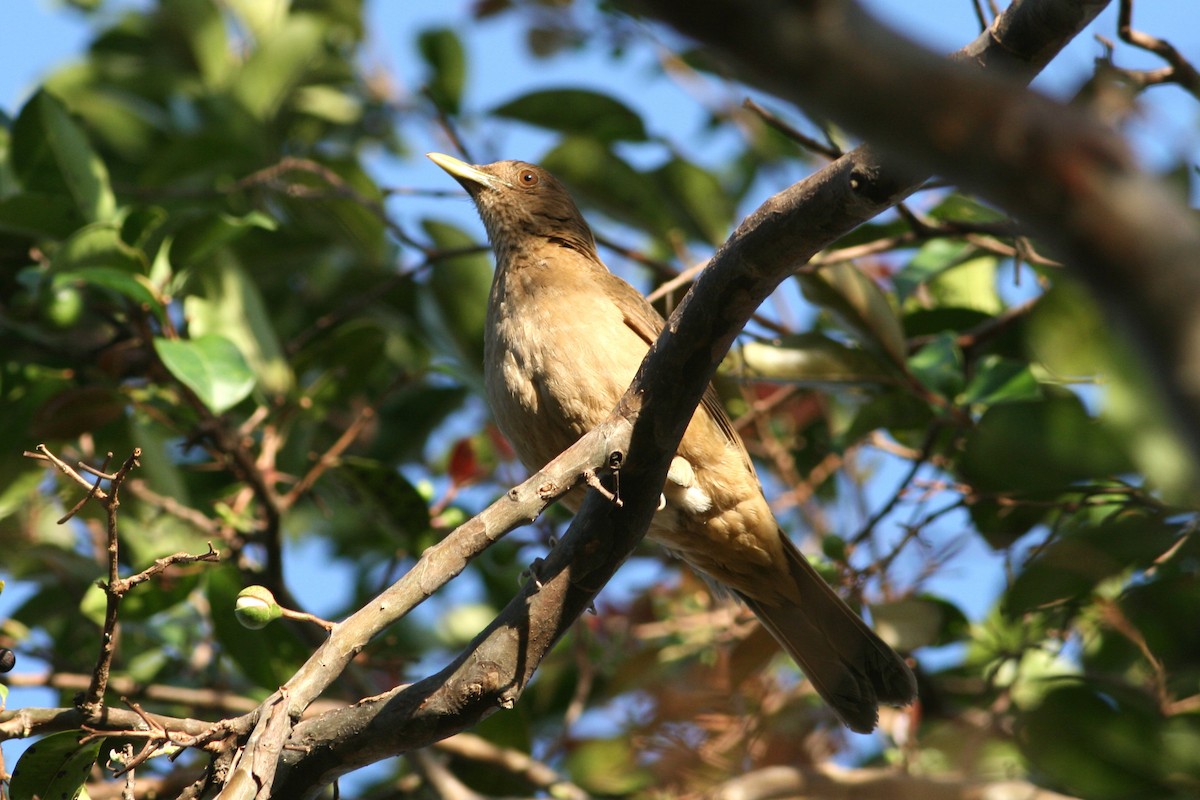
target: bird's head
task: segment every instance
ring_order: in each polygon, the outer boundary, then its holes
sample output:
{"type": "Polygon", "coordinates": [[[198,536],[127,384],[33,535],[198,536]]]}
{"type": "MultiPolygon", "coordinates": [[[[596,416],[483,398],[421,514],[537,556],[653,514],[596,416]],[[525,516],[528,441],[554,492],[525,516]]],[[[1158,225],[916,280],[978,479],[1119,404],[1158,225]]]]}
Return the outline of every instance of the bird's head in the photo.
{"type": "Polygon", "coordinates": [[[571,248],[596,258],[594,238],[581,213],[563,184],[541,167],[521,161],[501,161],[485,165],[471,165],[450,156],[438,153],[428,153],[429,158],[458,181],[467,191],[473,200],[487,231],[489,239],[499,257],[505,250],[531,243],[536,245],[546,242],[571,248]]]}

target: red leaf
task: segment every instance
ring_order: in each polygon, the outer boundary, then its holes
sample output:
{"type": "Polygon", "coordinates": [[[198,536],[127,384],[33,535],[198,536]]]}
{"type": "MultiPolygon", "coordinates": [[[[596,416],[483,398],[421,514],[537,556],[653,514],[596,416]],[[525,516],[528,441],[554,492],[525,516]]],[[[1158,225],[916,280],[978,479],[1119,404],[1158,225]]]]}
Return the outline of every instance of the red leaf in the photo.
{"type": "Polygon", "coordinates": [[[448,469],[449,475],[455,486],[461,486],[473,481],[479,476],[481,471],[472,441],[468,438],[462,438],[455,443],[451,453],[448,469]]]}

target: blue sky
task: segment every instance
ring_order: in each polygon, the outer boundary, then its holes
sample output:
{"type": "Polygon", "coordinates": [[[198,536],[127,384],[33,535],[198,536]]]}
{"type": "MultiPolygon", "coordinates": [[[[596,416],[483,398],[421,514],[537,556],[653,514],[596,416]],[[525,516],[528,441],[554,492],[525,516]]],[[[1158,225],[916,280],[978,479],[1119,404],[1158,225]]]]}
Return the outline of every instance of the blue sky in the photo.
{"type": "MultiPolygon", "coordinates": [[[[691,155],[702,160],[707,148],[722,148],[722,137],[694,137],[705,117],[687,88],[669,81],[649,79],[652,54],[638,55],[615,67],[601,48],[590,48],[564,59],[536,61],[527,56],[519,27],[504,18],[478,26],[461,25],[470,3],[465,0],[377,0],[368,4],[372,21],[368,57],[393,71],[401,93],[414,92],[423,80],[423,69],[410,47],[417,31],[434,24],[455,27],[466,37],[468,55],[477,59],[487,47],[488,63],[472,62],[466,99],[469,109],[486,110],[534,88],[584,84],[613,94],[645,114],[653,131],[699,150],[691,155]]],[[[0,29],[0,109],[12,116],[45,73],[83,50],[91,31],[83,15],[50,0],[4,0],[5,20],[0,29]]],[[[1174,160],[1183,152],[1200,161],[1200,125],[1195,101],[1174,87],[1151,91],[1140,122],[1131,133],[1142,161],[1151,169],[1174,160]]],[[[936,51],[950,52],[976,35],[978,29],[970,0],[867,0],[866,5],[878,15],[936,51]]],[[[1200,9],[1194,0],[1144,0],[1136,6],[1135,26],[1168,38],[1195,63],[1200,63],[1200,9]]],[[[978,546],[963,555],[964,567],[942,576],[934,588],[961,604],[976,619],[987,609],[1000,587],[996,557],[978,546]]],[[[427,150],[447,150],[449,145],[422,125],[404,130],[411,151],[406,159],[378,160],[376,166],[385,184],[448,189],[445,175],[420,156],[427,150]]],[[[497,125],[464,130],[480,158],[517,157],[533,160],[552,143],[552,138],[527,128],[497,125]]],[[[1102,49],[1090,32],[1078,37],[1035,84],[1043,91],[1067,98],[1088,74],[1102,49]]],[[[473,213],[466,202],[396,199],[390,209],[404,222],[428,213],[457,219],[468,230],[479,230],[473,213]]],[[[308,575],[319,553],[302,549],[289,559],[289,574],[308,575]]],[[[10,706],[53,703],[49,693],[21,691],[10,696],[10,706]]],[[[1161,65],[1150,56],[1121,48],[1120,65],[1143,68],[1161,65]]],[[[1115,40],[1115,0],[1092,30],[1115,40]]],[[[664,154],[659,143],[632,149],[627,158],[652,160],[664,154]]],[[[20,746],[8,743],[4,750],[10,770],[20,746]]],[[[0,617],[19,595],[12,591],[0,600],[0,617]]],[[[896,480],[878,480],[880,498],[892,490],[896,480]]],[[[296,580],[296,586],[336,584],[325,575],[323,581],[296,580]]],[[[326,603],[313,596],[313,610],[320,613],[326,603]]]]}

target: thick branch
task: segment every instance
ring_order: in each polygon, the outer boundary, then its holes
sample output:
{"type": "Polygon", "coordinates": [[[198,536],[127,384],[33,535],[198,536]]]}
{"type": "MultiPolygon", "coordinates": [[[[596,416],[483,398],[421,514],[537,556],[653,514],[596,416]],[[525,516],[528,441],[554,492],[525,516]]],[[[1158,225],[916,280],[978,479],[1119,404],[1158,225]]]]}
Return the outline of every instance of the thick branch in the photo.
{"type": "MultiPolygon", "coordinates": [[[[638,0],[640,8],[720,51],[751,82],[807,108],[818,110],[871,140],[912,175],[938,171],[1029,223],[1095,292],[1111,313],[1126,323],[1196,455],[1200,458],[1200,320],[1193,309],[1200,292],[1200,270],[1196,270],[1200,231],[1186,208],[1163,185],[1138,171],[1123,141],[1090,117],[993,75],[943,62],[879,25],[851,2],[835,0],[708,0],[682,5],[669,0],[638,0]]],[[[1032,27],[1056,20],[1083,23],[1096,14],[1108,0],[1027,0],[1019,5],[1032,27]]],[[[1005,29],[1033,32],[1004,22],[1008,12],[987,33],[999,37],[1005,29]]],[[[880,175],[898,180],[904,171],[873,162],[880,175]]],[[[1047,50],[1024,48],[1032,64],[1048,55],[1047,50]]],[[[958,60],[986,63],[984,53],[965,52],[958,60]]]]}
{"type": "MultiPolygon", "coordinates": [[[[444,670],[417,683],[298,724],[284,752],[276,789],[280,796],[307,796],[348,770],[430,743],[475,724],[498,709],[511,707],[549,648],[573,623],[640,540],[655,509],[669,463],[688,420],[716,366],[756,307],[800,264],[850,230],[901,199],[918,184],[915,179],[888,173],[862,148],[772,198],[746,220],[713,259],[668,324],[610,422],[633,422],[627,460],[621,471],[621,508],[592,492],[565,537],[539,569],[540,586],[530,582],[466,651],[444,670]]],[[[959,54],[985,66],[1006,66],[1030,77],[1104,5],[1092,3],[1092,13],[1061,17],[1034,26],[1027,6],[1014,6],[987,34],[959,54]]],[[[612,450],[624,450],[618,438],[610,438],[612,450]]]]}

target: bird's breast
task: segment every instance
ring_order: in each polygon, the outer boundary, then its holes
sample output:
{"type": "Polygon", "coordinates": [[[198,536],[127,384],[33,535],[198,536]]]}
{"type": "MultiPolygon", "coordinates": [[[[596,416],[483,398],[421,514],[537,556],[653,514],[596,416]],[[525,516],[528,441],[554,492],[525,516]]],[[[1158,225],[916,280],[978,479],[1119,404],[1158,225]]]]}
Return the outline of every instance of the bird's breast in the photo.
{"type": "Polygon", "coordinates": [[[573,276],[560,265],[544,261],[498,273],[489,305],[485,349],[485,381],[493,415],[525,464],[533,470],[540,467],[608,416],[632,379],[648,346],[625,325],[621,310],[584,276],[573,276]]]}

